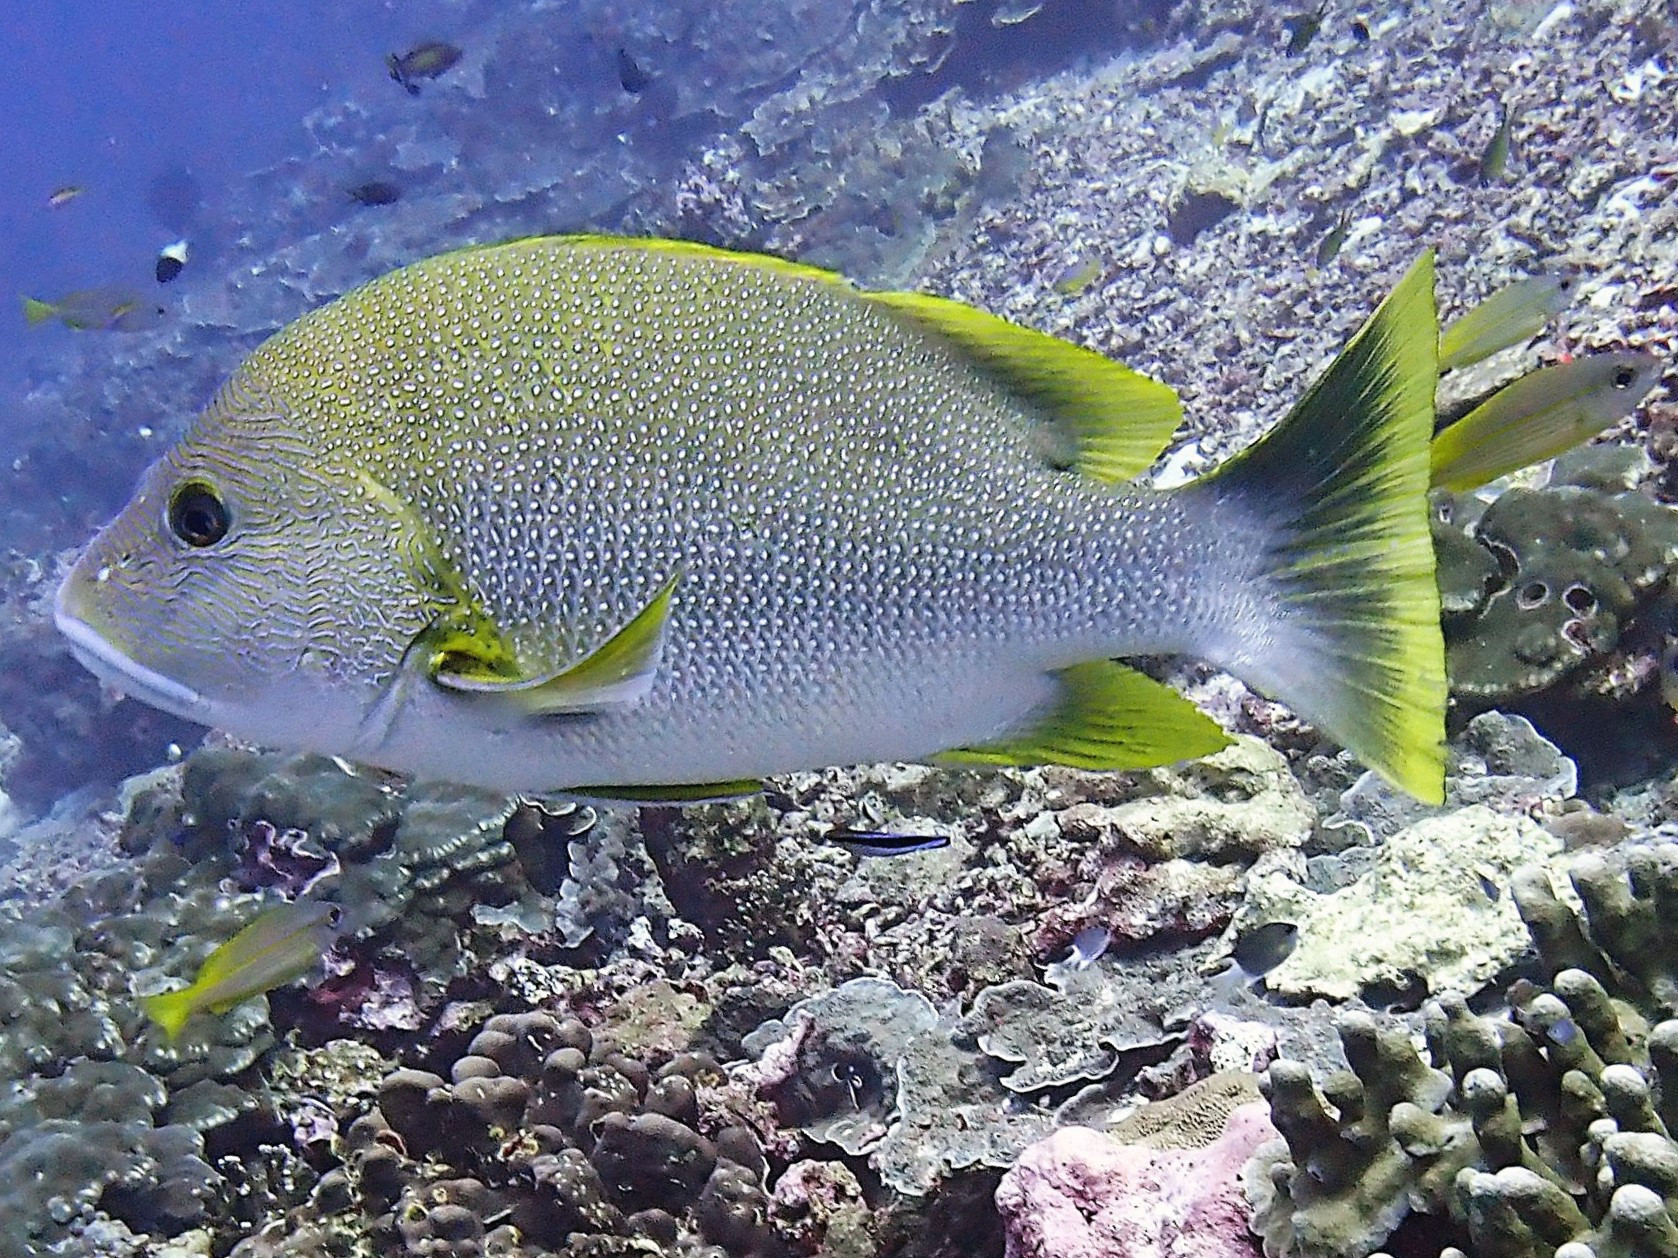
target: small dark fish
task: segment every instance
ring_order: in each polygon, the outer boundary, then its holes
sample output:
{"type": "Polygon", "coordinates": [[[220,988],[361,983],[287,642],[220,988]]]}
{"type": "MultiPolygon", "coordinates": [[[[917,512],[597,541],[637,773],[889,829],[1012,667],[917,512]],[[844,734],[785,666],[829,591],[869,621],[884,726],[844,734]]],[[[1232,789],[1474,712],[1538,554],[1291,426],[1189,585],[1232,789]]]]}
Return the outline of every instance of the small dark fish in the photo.
{"type": "Polygon", "coordinates": [[[48,208],[59,208],[82,195],[86,190],[82,185],[65,185],[53,191],[47,199],[48,208]]]}
{"type": "Polygon", "coordinates": [[[1351,220],[1348,214],[1342,213],[1330,230],[1319,243],[1315,253],[1315,265],[1319,268],[1327,266],[1340,252],[1350,230],[1351,220]]]}
{"type": "Polygon", "coordinates": [[[31,328],[54,318],[73,330],[133,332],[155,327],[165,313],[164,308],[147,301],[143,296],[127,288],[106,286],[74,291],[52,301],[25,296],[22,300],[26,321],[31,328]]]}
{"type": "Polygon", "coordinates": [[[154,273],[157,283],[164,284],[171,282],[179,276],[184,269],[188,258],[188,242],[183,239],[168,245],[160,250],[155,262],[154,273]]]}
{"type": "Polygon", "coordinates": [[[1234,945],[1233,960],[1244,973],[1253,978],[1260,977],[1282,963],[1292,952],[1298,943],[1299,931],[1297,924],[1285,921],[1272,921],[1242,933],[1234,945]]]}
{"type": "Polygon", "coordinates": [[[1112,936],[1110,929],[1100,925],[1090,925],[1078,932],[1069,945],[1069,954],[1061,964],[1072,970],[1083,970],[1094,964],[1105,953],[1111,942],[1112,936]]]}
{"type": "Polygon", "coordinates": [[[1327,0],[1314,12],[1294,14],[1282,20],[1289,34],[1289,38],[1284,50],[1286,55],[1293,56],[1302,53],[1320,31],[1322,20],[1327,8],[1327,0]]]}
{"type": "Polygon", "coordinates": [[[1514,116],[1511,108],[1507,102],[1502,105],[1500,122],[1479,161],[1478,172],[1482,183],[1491,184],[1500,180],[1506,171],[1511,152],[1511,130],[1514,116]]]}
{"type": "Polygon", "coordinates": [[[386,59],[390,78],[397,82],[411,95],[418,95],[420,88],[417,80],[436,78],[458,63],[463,55],[462,50],[454,45],[439,41],[426,41],[400,54],[390,53],[386,59]]]}
{"type": "Polygon", "coordinates": [[[190,1018],[203,1010],[221,1013],[250,998],[288,983],[313,968],[332,945],[342,913],[337,905],[301,900],[276,905],[259,912],[246,926],[207,957],[190,987],[141,998],[143,1011],[162,1026],[172,1042],[190,1018]]]}
{"type": "Polygon", "coordinates": [[[620,84],[626,93],[638,94],[646,89],[652,81],[652,76],[640,66],[626,48],[619,47],[616,52],[616,66],[620,84]]]}
{"type": "Polygon", "coordinates": [[[877,831],[858,831],[836,826],[821,837],[826,841],[834,843],[860,856],[869,857],[893,857],[936,850],[949,846],[950,838],[942,835],[906,835],[877,831]]]}
{"type": "Polygon", "coordinates": [[[388,181],[373,180],[348,189],[347,193],[350,199],[364,206],[385,206],[396,202],[402,197],[402,188],[388,181]]]}

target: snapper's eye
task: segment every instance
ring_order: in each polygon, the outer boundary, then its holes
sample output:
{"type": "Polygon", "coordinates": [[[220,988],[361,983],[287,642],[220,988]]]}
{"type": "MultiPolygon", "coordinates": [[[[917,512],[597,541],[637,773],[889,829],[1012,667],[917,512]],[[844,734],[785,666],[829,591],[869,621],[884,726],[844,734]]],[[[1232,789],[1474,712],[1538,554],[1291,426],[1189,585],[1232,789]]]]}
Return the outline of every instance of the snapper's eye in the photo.
{"type": "Polygon", "coordinates": [[[221,541],[227,534],[231,518],[225,504],[212,488],[202,482],[190,481],[177,488],[170,501],[167,516],[169,528],[182,541],[196,548],[210,547],[221,541]]]}

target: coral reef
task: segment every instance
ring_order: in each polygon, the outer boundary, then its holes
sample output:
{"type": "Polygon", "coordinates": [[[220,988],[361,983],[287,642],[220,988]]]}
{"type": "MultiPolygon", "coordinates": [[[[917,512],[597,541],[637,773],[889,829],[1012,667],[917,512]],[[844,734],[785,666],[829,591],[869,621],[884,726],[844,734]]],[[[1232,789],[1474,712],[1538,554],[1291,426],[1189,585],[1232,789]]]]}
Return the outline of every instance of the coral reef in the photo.
{"type": "Polygon", "coordinates": [[[69,1255],[630,1254],[988,1257],[1043,1248],[1053,1193],[1141,1244],[1168,1207],[1152,1196],[1130,1217],[1095,1182],[1054,1176],[1206,1145],[1265,1065],[1281,1143],[1264,1162],[1261,1227],[1271,1252],[1669,1253],[1659,1201],[1671,1201],[1671,857],[1644,845],[1573,868],[1584,919],[1518,863],[1658,830],[1678,809],[1667,775],[1678,737],[1658,682],[1671,624],[1674,379],[1594,450],[1491,502],[1454,498],[1437,531],[1459,696],[1449,801],[1437,813],[1398,799],[1282,710],[1192,665],[1171,675],[1240,737],[1201,764],[1116,776],[1049,768],[966,775],[892,765],[789,776],[747,803],[609,812],[411,784],[336,763],[214,746],[112,799],[107,785],[197,735],[100,693],[46,628],[55,549],[82,539],[245,352],[289,319],[390,267],[447,247],[543,230],[640,231],[778,251],[873,283],[923,286],[1089,345],[1173,384],[1188,425],[1158,474],[1168,484],[1212,466],[1274,420],[1420,247],[1436,247],[1447,311],[1541,268],[1577,278],[1577,299],[1543,338],[1462,374],[1470,391],[1561,355],[1632,346],[1677,350],[1669,15],[1636,3],[1330,10],[1294,55],[1285,12],[1244,0],[1195,5],[799,2],[713,11],[583,4],[457,8],[464,59],[417,107],[375,73],[379,96],[342,95],[306,121],[306,152],[226,189],[214,211],[223,245],[180,278],[165,326],[124,338],[64,338],[45,351],[0,513],[0,715],[4,791],[27,813],[72,786],[90,789],[9,841],[1,907],[0,1247],[69,1255]],[[195,1023],[173,1048],[143,1022],[134,998],[179,983],[268,896],[308,893],[343,905],[347,932],[316,978],[195,1023]],[[819,839],[833,825],[948,835],[943,851],[868,862],[819,839]],[[1263,974],[1200,972],[1274,925],[1294,924],[1298,943],[1263,974]],[[1503,100],[1516,106],[1509,174],[1489,182],[1476,170],[1503,100]],[[1408,1009],[1433,995],[1427,1014],[1349,1015],[1338,1043],[1319,996],[1408,1009]],[[376,175],[402,184],[402,201],[376,214],[345,201],[343,188],[376,175]],[[626,93],[611,58],[626,47],[651,81],[626,93]],[[1504,1016],[1483,989],[1527,969],[1504,1016]],[[1089,929],[1111,940],[1087,965],[1067,950],[1089,929]],[[1006,1228],[991,1194],[1015,1166],[1006,1228]]]}
{"type": "Polygon", "coordinates": [[[1002,1179],[995,1198],[1007,1228],[1006,1258],[1244,1258],[1253,1251],[1247,1228],[1247,1206],[1238,1176],[1257,1146],[1276,1134],[1261,1103],[1237,1108],[1203,1148],[1144,1148],[1086,1128],[1064,1127],[1026,1150],[1002,1179]]]}
{"type": "Polygon", "coordinates": [[[1578,858],[1569,873],[1582,910],[1560,899],[1543,867],[1525,867],[1514,879],[1513,896],[1532,935],[1546,983],[1520,982],[1509,993],[1510,1011],[1503,1017],[1475,1015],[1459,993],[1429,1003],[1424,1012],[1425,1059],[1402,1025],[1382,1025],[1366,1012],[1342,1015],[1339,1032],[1349,1070],[1331,1074],[1318,1090],[1307,1067],[1287,1060],[1271,1066],[1264,1086],[1281,1139],[1258,1150],[1248,1181],[1255,1209],[1254,1224],[1270,1257],[1366,1255],[1387,1244],[1399,1249],[1401,1229],[1427,1218],[1434,1238],[1478,1254],[1601,1255],[1670,1252],[1678,1233],[1667,1213],[1678,1191],[1669,1103],[1678,1069],[1678,969],[1662,923],[1678,890],[1678,844],[1657,842],[1578,858]]]}

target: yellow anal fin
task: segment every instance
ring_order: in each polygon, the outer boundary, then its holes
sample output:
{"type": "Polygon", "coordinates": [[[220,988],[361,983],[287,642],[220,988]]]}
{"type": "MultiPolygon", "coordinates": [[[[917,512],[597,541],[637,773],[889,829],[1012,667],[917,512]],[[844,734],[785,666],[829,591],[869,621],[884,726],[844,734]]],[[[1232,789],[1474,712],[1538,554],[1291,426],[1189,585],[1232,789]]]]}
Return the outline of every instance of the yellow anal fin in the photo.
{"type": "Polygon", "coordinates": [[[633,704],[645,697],[653,682],[661,654],[672,598],[680,576],[673,576],[663,585],[644,608],[620,630],[585,658],[557,673],[539,677],[506,677],[491,661],[470,650],[440,650],[434,655],[431,675],[438,684],[454,691],[502,696],[530,715],[541,716],[591,711],[633,704]]]}
{"type": "Polygon", "coordinates": [[[1041,409],[1052,423],[1066,427],[1076,444],[1075,469],[1109,483],[1127,482],[1147,469],[1164,449],[1183,419],[1180,403],[1173,389],[1088,349],[1018,325],[956,301],[910,292],[865,292],[861,296],[950,343],[1006,389],[1041,409]]]}
{"type": "Polygon", "coordinates": [[[934,764],[1059,765],[1092,770],[1122,770],[1146,768],[1209,755],[1231,744],[1231,738],[1213,721],[1169,687],[1114,661],[1098,661],[1074,666],[1056,673],[1061,690],[1057,706],[1029,729],[994,742],[949,750],[931,757],[934,764]]]}
{"type": "Polygon", "coordinates": [[[625,785],[597,785],[568,788],[562,794],[607,804],[616,803],[642,805],[673,804],[693,804],[736,800],[760,793],[764,784],[758,779],[738,779],[706,783],[625,785]]]}

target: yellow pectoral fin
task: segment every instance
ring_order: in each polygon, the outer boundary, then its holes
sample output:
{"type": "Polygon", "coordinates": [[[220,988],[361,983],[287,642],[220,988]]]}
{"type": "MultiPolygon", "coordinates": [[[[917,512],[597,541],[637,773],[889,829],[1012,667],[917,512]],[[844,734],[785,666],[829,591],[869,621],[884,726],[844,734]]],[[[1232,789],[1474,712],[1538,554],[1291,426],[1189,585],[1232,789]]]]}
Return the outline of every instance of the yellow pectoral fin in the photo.
{"type": "Polygon", "coordinates": [[[464,632],[442,643],[453,643],[453,649],[439,649],[432,655],[431,676],[441,687],[460,692],[503,697],[530,715],[540,716],[593,711],[632,704],[643,698],[651,687],[662,652],[672,598],[679,576],[672,576],[631,621],[587,657],[557,673],[536,677],[509,675],[504,655],[490,643],[500,644],[499,636],[486,640],[483,633],[464,632]]]}
{"type": "Polygon", "coordinates": [[[1059,671],[1060,695],[1056,707],[1030,728],[995,742],[949,750],[932,757],[934,764],[1057,765],[1093,770],[1122,770],[1146,768],[1209,755],[1231,744],[1231,738],[1213,721],[1169,687],[1116,662],[1096,661],[1059,671]]]}

